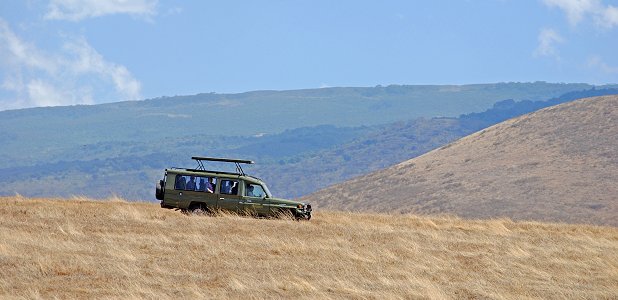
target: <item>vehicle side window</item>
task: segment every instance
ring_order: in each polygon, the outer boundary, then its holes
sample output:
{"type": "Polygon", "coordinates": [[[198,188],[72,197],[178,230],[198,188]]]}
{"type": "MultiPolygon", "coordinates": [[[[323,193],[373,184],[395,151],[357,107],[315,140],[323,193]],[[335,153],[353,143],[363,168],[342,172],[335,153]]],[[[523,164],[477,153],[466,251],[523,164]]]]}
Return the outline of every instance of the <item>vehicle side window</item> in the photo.
{"type": "Polygon", "coordinates": [[[198,191],[203,192],[214,193],[216,186],[216,178],[212,177],[205,177],[189,175],[176,175],[175,189],[177,190],[198,191]]]}
{"type": "Polygon", "coordinates": [[[191,191],[196,190],[196,177],[194,176],[184,176],[189,178],[186,184],[185,190],[187,190],[191,191]]]}
{"type": "Polygon", "coordinates": [[[185,176],[180,175],[176,175],[175,183],[175,187],[173,187],[177,190],[185,190],[187,181],[185,177],[185,176]]]}
{"type": "Polygon", "coordinates": [[[216,183],[217,179],[213,177],[197,177],[199,182],[195,190],[203,192],[214,193],[216,187],[216,183]]]}
{"type": "Polygon", "coordinates": [[[238,193],[238,181],[223,179],[221,182],[220,193],[222,194],[233,195],[237,195],[238,193]]]}
{"type": "Polygon", "coordinates": [[[245,196],[252,197],[259,197],[261,198],[265,196],[265,193],[263,189],[260,185],[247,183],[246,185],[245,192],[245,196]]]}

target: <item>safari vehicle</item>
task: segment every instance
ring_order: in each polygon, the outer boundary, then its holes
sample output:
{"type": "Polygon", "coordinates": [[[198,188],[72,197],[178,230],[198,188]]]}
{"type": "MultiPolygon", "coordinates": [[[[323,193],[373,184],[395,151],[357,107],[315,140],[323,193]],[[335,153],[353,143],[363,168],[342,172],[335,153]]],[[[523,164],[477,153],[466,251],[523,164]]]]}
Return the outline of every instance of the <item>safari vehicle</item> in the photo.
{"type": "Polygon", "coordinates": [[[204,157],[195,157],[191,158],[197,162],[197,168],[193,169],[183,168],[177,168],[165,169],[164,178],[157,183],[155,196],[161,203],[161,208],[176,209],[184,212],[221,210],[260,216],[276,216],[289,213],[297,219],[303,219],[310,220],[312,209],[310,204],[273,197],[265,183],[261,179],[245,174],[240,164],[253,164],[253,161],[236,159],[204,157]],[[206,161],[235,163],[236,172],[211,171],[205,169],[204,165],[206,161]]]}

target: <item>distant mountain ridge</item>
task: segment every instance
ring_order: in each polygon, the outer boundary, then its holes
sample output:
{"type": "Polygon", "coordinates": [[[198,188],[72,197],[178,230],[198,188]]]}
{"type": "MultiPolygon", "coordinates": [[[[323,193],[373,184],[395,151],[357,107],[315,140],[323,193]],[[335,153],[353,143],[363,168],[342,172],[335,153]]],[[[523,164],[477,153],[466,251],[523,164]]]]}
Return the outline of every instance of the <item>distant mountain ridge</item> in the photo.
{"type": "MultiPolygon", "coordinates": [[[[13,129],[0,131],[0,194],[11,195],[18,193],[28,196],[55,196],[86,195],[92,197],[104,197],[114,194],[130,199],[152,199],[152,184],[161,177],[163,168],[174,166],[193,166],[190,156],[199,154],[203,155],[247,158],[257,161],[247,171],[266,180],[275,195],[283,197],[298,197],[344,180],[386,167],[422,154],[506,118],[562,101],[569,101],[580,95],[617,94],[618,90],[594,88],[577,92],[577,96],[568,93],[548,101],[507,100],[496,102],[510,97],[500,96],[494,102],[494,106],[483,113],[464,114],[459,117],[410,118],[393,123],[358,127],[339,127],[331,124],[287,129],[282,132],[245,135],[226,135],[217,130],[230,124],[251,127],[251,122],[209,122],[185,116],[186,111],[173,110],[180,108],[187,110],[186,103],[202,103],[199,97],[184,100],[164,99],[103,105],[104,109],[100,111],[98,106],[68,107],[1,112],[15,119],[9,120],[0,118],[0,123],[9,124],[13,129]],[[178,107],[166,112],[169,116],[162,117],[154,109],[166,108],[169,101],[179,101],[178,107]],[[157,118],[180,120],[175,125],[157,118]]],[[[552,87],[546,93],[579,85],[515,84],[480,85],[473,88],[492,89],[495,94],[505,90],[534,86],[533,91],[544,86],[552,87]]],[[[401,87],[362,88],[353,93],[369,95],[394,93],[401,87]]],[[[424,90],[429,90],[429,95],[439,89],[435,86],[401,88],[405,91],[415,91],[420,98],[424,90]]],[[[253,94],[266,95],[272,92],[243,93],[242,97],[256,101],[253,94]]],[[[301,97],[304,91],[288,91],[281,93],[301,97]]],[[[308,94],[316,98],[323,90],[310,90],[308,94]]],[[[260,119],[277,122],[277,117],[266,115],[260,119]]],[[[442,87],[443,90],[465,89],[469,87],[442,87]]],[[[219,101],[223,95],[213,95],[209,101],[219,101]]],[[[348,89],[338,88],[334,92],[345,93],[348,89]]],[[[377,112],[376,116],[391,116],[377,112]]],[[[380,103],[390,103],[386,98],[380,103]]]]}
{"type": "Polygon", "coordinates": [[[587,97],[618,94],[618,89],[592,89],[590,90],[573,92],[545,101],[514,101],[510,99],[497,102],[493,107],[483,112],[463,115],[457,118],[421,118],[403,122],[392,123],[369,132],[355,139],[320,152],[312,154],[303,159],[280,166],[265,165],[258,170],[262,177],[272,179],[272,190],[281,191],[286,195],[303,196],[335,183],[387,167],[423,154],[462,137],[511,118],[520,116],[539,109],[587,97]],[[288,174],[283,180],[277,174],[288,174]]]}
{"type": "Polygon", "coordinates": [[[580,100],[551,107],[497,124],[423,155],[382,170],[327,188],[304,198],[315,203],[319,209],[363,210],[385,212],[448,213],[470,218],[507,217],[518,219],[598,224],[618,226],[618,141],[618,96],[614,95],[580,100]]]}

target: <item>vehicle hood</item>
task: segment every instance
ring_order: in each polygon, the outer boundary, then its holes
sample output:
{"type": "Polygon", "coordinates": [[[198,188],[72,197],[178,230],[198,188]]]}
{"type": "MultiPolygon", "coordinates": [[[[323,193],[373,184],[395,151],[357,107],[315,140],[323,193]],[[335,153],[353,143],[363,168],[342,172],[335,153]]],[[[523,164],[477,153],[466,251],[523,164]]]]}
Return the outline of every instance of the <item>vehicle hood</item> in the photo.
{"type": "Polygon", "coordinates": [[[270,202],[276,204],[283,204],[294,205],[294,206],[298,204],[307,204],[306,202],[296,201],[287,199],[279,198],[269,198],[270,202]]]}

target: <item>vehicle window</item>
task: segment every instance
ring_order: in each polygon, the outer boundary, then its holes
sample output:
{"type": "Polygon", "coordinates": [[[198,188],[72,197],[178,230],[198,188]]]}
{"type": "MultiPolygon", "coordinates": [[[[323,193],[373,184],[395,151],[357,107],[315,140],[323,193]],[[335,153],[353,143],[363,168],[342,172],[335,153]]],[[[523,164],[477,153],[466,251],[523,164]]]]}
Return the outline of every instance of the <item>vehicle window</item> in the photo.
{"type": "Polygon", "coordinates": [[[221,188],[220,193],[222,194],[233,195],[237,195],[238,193],[238,182],[233,180],[230,180],[224,179],[222,180],[221,181],[221,188]]]}
{"type": "Polygon", "coordinates": [[[192,191],[196,189],[196,177],[194,176],[185,176],[183,177],[188,177],[188,180],[186,184],[185,190],[187,190],[192,191]]]}
{"type": "Polygon", "coordinates": [[[176,175],[175,183],[175,187],[173,187],[177,190],[185,190],[187,181],[185,177],[185,176],[180,175],[176,175]]]}
{"type": "Polygon", "coordinates": [[[216,183],[217,179],[213,177],[197,177],[198,183],[195,190],[198,191],[210,193],[214,193],[216,187],[216,183]]]}
{"type": "Polygon", "coordinates": [[[188,175],[176,175],[175,189],[177,190],[198,191],[203,192],[214,193],[216,186],[216,178],[212,177],[207,177],[188,175]]]}
{"type": "Polygon", "coordinates": [[[252,197],[260,197],[260,198],[265,196],[265,193],[263,189],[260,185],[247,183],[246,185],[245,192],[245,196],[252,197]]]}

